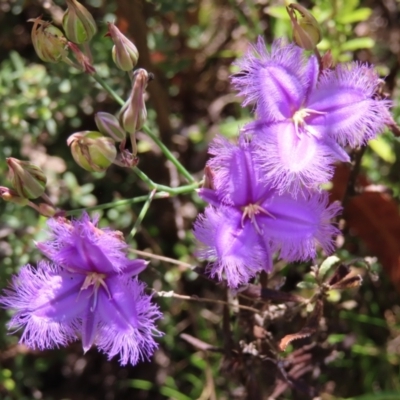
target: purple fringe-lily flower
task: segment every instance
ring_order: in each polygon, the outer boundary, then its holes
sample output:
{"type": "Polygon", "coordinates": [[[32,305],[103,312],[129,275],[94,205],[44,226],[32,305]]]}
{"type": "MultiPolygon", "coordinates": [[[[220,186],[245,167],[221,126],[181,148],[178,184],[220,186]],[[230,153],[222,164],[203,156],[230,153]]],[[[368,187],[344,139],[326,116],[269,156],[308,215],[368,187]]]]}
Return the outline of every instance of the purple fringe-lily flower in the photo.
{"type": "Polygon", "coordinates": [[[219,280],[226,279],[228,286],[233,287],[246,283],[258,272],[264,270],[269,273],[272,268],[272,254],[279,250],[281,258],[287,261],[296,261],[312,259],[316,256],[316,245],[319,244],[326,253],[333,252],[333,236],[339,232],[329,221],[340,211],[340,206],[336,203],[329,205],[327,193],[316,193],[295,199],[289,194],[280,194],[275,187],[266,186],[262,179],[262,171],[254,156],[255,145],[246,141],[242,135],[238,147],[221,138],[217,138],[210,147],[210,153],[215,156],[207,163],[213,172],[213,188],[200,189],[200,196],[210,204],[195,223],[194,234],[202,246],[198,253],[200,259],[209,261],[210,275],[217,276],[219,280]]]}
{"type": "Polygon", "coordinates": [[[258,144],[257,156],[260,160],[266,182],[271,183],[281,191],[290,190],[294,195],[303,188],[316,188],[319,184],[329,181],[333,172],[332,164],[336,161],[348,162],[350,159],[343,147],[347,145],[353,147],[362,145],[382,131],[388,119],[390,102],[379,98],[376,93],[381,81],[372,67],[356,62],[338,65],[335,69],[320,71],[317,59],[313,56],[306,58],[304,50],[294,44],[287,44],[282,40],[274,41],[270,54],[266,49],[264,41],[260,38],[257,43],[238,64],[241,71],[232,77],[232,82],[244,99],[243,106],[254,102],[257,120],[244,127],[244,133],[253,135],[258,144]]]}
{"type": "Polygon", "coordinates": [[[119,232],[97,228],[97,220],[92,220],[85,213],[80,220],[68,221],[63,218],[55,218],[48,221],[52,236],[51,240],[36,245],[53,262],[40,261],[36,269],[29,265],[23,266],[18,275],[13,277],[11,288],[5,290],[0,302],[6,307],[17,310],[8,325],[9,329],[25,328],[20,341],[30,347],[42,350],[66,345],[71,341],[81,338],[84,351],[96,346],[111,358],[119,354],[121,365],[134,364],[152,355],[157,347],[154,337],[162,335],[155,326],[155,320],[161,317],[158,307],[151,302],[151,296],[144,294],[145,285],[139,282],[136,275],[146,268],[147,264],[144,260],[129,260],[126,255],[127,246],[119,232]]]}

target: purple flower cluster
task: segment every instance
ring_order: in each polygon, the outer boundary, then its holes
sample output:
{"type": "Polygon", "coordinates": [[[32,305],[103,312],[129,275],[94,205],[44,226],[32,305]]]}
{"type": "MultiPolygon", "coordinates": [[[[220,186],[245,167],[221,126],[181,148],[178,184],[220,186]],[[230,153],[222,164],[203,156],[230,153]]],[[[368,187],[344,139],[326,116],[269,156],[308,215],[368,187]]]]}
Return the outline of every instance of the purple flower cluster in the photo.
{"type": "Polygon", "coordinates": [[[238,64],[241,70],[231,80],[244,98],[243,105],[254,104],[257,119],[244,127],[239,135],[238,144],[232,144],[221,138],[215,139],[209,151],[213,157],[207,164],[212,173],[211,188],[200,189],[200,195],[209,205],[195,223],[194,234],[200,243],[199,258],[208,261],[210,274],[221,280],[226,279],[228,286],[233,287],[246,283],[260,271],[272,271],[272,254],[276,252],[286,261],[307,260],[315,257],[317,244],[327,253],[334,251],[333,238],[339,231],[329,222],[342,209],[336,204],[328,205],[328,195],[318,188],[332,177],[334,161],[350,161],[344,146],[357,147],[382,131],[387,120],[389,102],[375,95],[381,81],[372,68],[358,63],[342,64],[331,70],[320,70],[316,56],[307,57],[304,50],[294,44],[286,44],[282,39],[274,42],[270,54],[266,49],[264,41],[260,40],[238,64]]]}
{"type": "Polygon", "coordinates": [[[86,213],[79,220],[69,221],[63,218],[54,218],[49,220],[51,240],[37,244],[37,248],[53,262],[41,261],[36,268],[29,265],[22,267],[18,275],[13,277],[11,288],[6,290],[0,301],[5,307],[17,310],[8,325],[9,329],[25,328],[20,341],[30,347],[42,350],[66,345],[71,341],[80,339],[85,352],[95,345],[111,358],[119,354],[121,365],[136,364],[139,360],[148,359],[158,347],[153,337],[162,335],[155,326],[155,320],[162,316],[157,307],[151,301],[151,296],[144,293],[145,285],[137,280],[137,275],[146,268],[147,264],[143,259],[129,260],[126,255],[127,246],[119,232],[97,228],[97,220],[91,220],[86,213]]]}

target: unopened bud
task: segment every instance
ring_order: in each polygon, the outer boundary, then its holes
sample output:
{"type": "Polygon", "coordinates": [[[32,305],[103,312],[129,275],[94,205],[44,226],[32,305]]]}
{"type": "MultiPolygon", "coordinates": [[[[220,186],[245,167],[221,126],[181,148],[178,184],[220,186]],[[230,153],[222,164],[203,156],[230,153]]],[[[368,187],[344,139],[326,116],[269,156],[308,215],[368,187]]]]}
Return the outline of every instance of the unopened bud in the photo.
{"type": "Polygon", "coordinates": [[[49,204],[45,203],[40,203],[37,207],[37,211],[42,215],[46,217],[52,217],[56,215],[59,211],[53,206],[49,204]]]}
{"type": "Polygon", "coordinates": [[[5,201],[12,202],[19,205],[24,206],[30,203],[30,201],[26,198],[20,197],[17,192],[13,190],[6,187],[0,187],[0,197],[5,201]]]}
{"type": "Polygon", "coordinates": [[[307,50],[314,50],[319,42],[321,41],[321,31],[318,23],[314,16],[305,8],[301,5],[292,3],[287,7],[287,11],[291,20],[293,31],[293,39],[296,44],[301,47],[307,50]],[[301,18],[297,20],[297,16],[295,10],[300,14],[301,18]]]}
{"type": "Polygon", "coordinates": [[[86,73],[90,74],[94,74],[96,71],[89,58],[83,53],[79,47],[79,46],[74,43],[70,42],[68,42],[68,46],[71,50],[78,64],[78,68],[80,67],[81,70],[86,73]]]}
{"type": "Polygon", "coordinates": [[[107,36],[110,36],[114,43],[112,51],[112,57],[114,62],[118,68],[124,71],[129,71],[133,70],[137,63],[139,57],[139,53],[135,45],[112,23],[108,23],[108,32],[107,36]]]}
{"type": "Polygon", "coordinates": [[[11,182],[18,195],[25,198],[34,199],[43,195],[45,190],[47,179],[42,170],[38,167],[28,162],[19,160],[14,158],[8,158],[6,159],[9,169],[11,182]]]}
{"type": "Polygon", "coordinates": [[[31,34],[32,42],[36,52],[40,59],[46,62],[57,63],[67,58],[67,40],[60,29],[52,25],[48,22],[41,20],[41,16],[33,20],[34,23],[31,34]]]}
{"type": "Polygon", "coordinates": [[[113,139],[117,142],[123,142],[126,138],[126,133],[115,116],[106,112],[99,112],[95,114],[95,121],[98,129],[102,133],[113,139]]]}
{"type": "Polygon", "coordinates": [[[93,17],[89,11],[81,4],[75,0],[66,0],[68,7],[64,14],[62,24],[67,37],[71,41],[77,44],[79,44],[90,41],[94,35],[97,31],[96,23],[93,17]]]}
{"type": "Polygon", "coordinates": [[[133,134],[143,126],[147,118],[147,112],[144,99],[145,92],[149,79],[149,75],[147,71],[143,69],[138,69],[134,74],[133,83],[133,87],[129,98],[121,110],[119,118],[122,126],[127,132],[133,134]]]}
{"type": "Polygon", "coordinates": [[[116,157],[117,153],[113,139],[103,136],[100,132],[92,131],[85,131],[83,132],[75,133],[68,138],[67,143],[71,148],[72,155],[75,161],[84,169],[91,172],[100,172],[104,171],[112,164],[116,157]]]}

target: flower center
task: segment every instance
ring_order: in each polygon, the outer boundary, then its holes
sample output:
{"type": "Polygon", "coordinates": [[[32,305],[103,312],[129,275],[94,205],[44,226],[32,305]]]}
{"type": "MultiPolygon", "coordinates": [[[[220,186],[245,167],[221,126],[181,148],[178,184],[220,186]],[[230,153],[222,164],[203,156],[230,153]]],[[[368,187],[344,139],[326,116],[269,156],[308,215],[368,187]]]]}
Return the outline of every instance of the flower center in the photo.
{"type": "Polygon", "coordinates": [[[312,128],[313,127],[307,126],[305,119],[311,115],[313,114],[320,115],[325,115],[326,113],[327,112],[322,112],[310,109],[304,108],[295,112],[292,118],[292,120],[294,123],[296,135],[300,138],[301,137],[301,133],[307,133],[314,136],[318,133],[312,128]]]}
{"type": "Polygon", "coordinates": [[[246,217],[248,217],[258,233],[262,235],[262,230],[259,226],[257,222],[256,216],[261,213],[262,213],[271,217],[275,219],[275,217],[270,213],[258,204],[256,203],[254,204],[250,204],[246,206],[242,207],[243,212],[241,220],[241,224],[243,228],[246,217]]]}
{"type": "Polygon", "coordinates": [[[93,312],[96,307],[97,303],[98,295],[98,288],[103,287],[107,293],[110,299],[111,299],[111,294],[105,281],[106,275],[107,274],[102,274],[94,272],[89,272],[91,273],[88,273],[81,287],[80,291],[86,290],[87,289],[91,286],[93,286],[93,291],[91,295],[91,296],[94,295],[93,302],[93,303],[90,309],[93,312]]]}

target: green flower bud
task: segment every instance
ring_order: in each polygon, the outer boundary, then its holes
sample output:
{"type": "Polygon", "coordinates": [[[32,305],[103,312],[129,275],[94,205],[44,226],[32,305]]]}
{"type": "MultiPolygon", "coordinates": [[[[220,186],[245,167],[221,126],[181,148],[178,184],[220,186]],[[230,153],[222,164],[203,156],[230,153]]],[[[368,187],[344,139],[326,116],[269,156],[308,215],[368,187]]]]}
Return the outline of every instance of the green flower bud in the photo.
{"type": "Polygon", "coordinates": [[[149,75],[145,69],[138,69],[134,74],[132,91],[129,98],[120,111],[119,119],[122,126],[128,133],[133,134],[143,126],[147,118],[147,112],[144,99],[145,92],[149,79],[149,75]]]}
{"type": "Polygon", "coordinates": [[[87,171],[94,172],[101,172],[106,170],[115,160],[117,153],[113,139],[103,136],[100,132],[92,131],[86,131],[82,132],[79,132],[72,135],[68,138],[67,143],[71,148],[72,155],[77,164],[87,171]]]}
{"type": "Polygon", "coordinates": [[[301,5],[292,3],[287,7],[287,11],[291,20],[292,24],[293,32],[293,39],[296,44],[301,47],[307,50],[314,50],[319,42],[321,41],[321,31],[318,23],[314,16],[305,8],[301,5]],[[300,14],[301,18],[298,20],[295,10],[300,14]]]}
{"type": "Polygon", "coordinates": [[[124,71],[129,71],[133,70],[137,63],[139,57],[139,53],[135,45],[124,35],[121,32],[113,23],[108,23],[108,32],[107,36],[110,36],[114,43],[112,51],[112,57],[114,62],[118,68],[124,71]]]}
{"type": "Polygon", "coordinates": [[[64,14],[62,24],[67,37],[71,41],[77,44],[79,44],[90,41],[94,35],[97,31],[96,23],[93,17],[89,11],[81,4],[75,0],[66,0],[68,7],[64,14]]]}
{"type": "Polygon", "coordinates": [[[14,203],[23,206],[27,205],[31,202],[26,198],[23,198],[19,196],[17,192],[13,190],[6,187],[0,187],[0,197],[5,201],[13,202],[14,203]]]}
{"type": "Polygon", "coordinates": [[[31,199],[37,198],[43,195],[45,190],[47,179],[42,170],[38,167],[28,162],[19,160],[14,158],[8,158],[6,159],[9,169],[10,175],[10,179],[14,188],[20,197],[31,199]]]}
{"type": "Polygon", "coordinates": [[[104,112],[99,112],[95,114],[95,120],[97,127],[101,133],[110,137],[117,142],[123,142],[126,138],[126,133],[120,124],[118,120],[114,115],[104,112]]]}
{"type": "Polygon", "coordinates": [[[41,16],[33,20],[34,23],[31,34],[32,42],[36,52],[40,59],[46,62],[57,63],[66,59],[68,54],[67,45],[67,40],[61,30],[47,22],[41,20],[41,16]]]}

